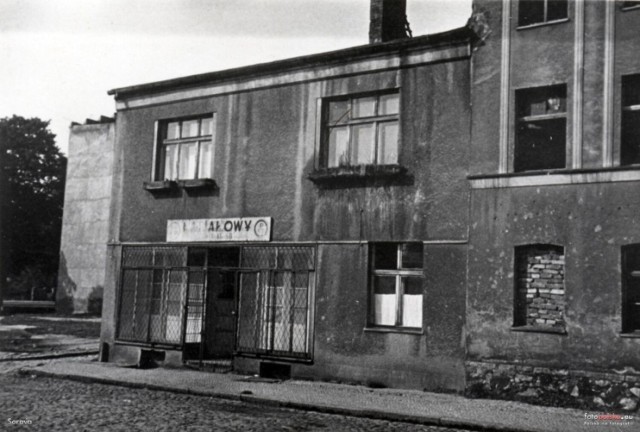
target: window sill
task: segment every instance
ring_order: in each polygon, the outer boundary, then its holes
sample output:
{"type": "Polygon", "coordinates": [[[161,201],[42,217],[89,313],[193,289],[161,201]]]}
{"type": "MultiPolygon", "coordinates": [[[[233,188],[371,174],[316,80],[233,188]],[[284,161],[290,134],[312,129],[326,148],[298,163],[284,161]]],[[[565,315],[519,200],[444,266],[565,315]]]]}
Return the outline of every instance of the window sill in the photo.
{"type": "Polygon", "coordinates": [[[625,338],[636,339],[640,339],[640,330],[637,330],[633,332],[620,333],[620,337],[625,338]]]}
{"type": "Polygon", "coordinates": [[[217,187],[215,180],[208,178],[199,179],[181,180],[178,181],[178,186],[186,190],[212,189],[217,187]]]}
{"type": "Polygon", "coordinates": [[[163,181],[156,181],[144,182],[143,185],[144,189],[152,193],[157,192],[164,192],[176,189],[178,185],[176,181],[165,180],[163,181]]]}
{"type": "Polygon", "coordinates": [[[472,189],[500,188],[513,187],[576,184],[620,182],[629,181],[640,181],[640,165],[626,165],[606,168],[587,168],[573,169],[569,168],[516,172],[496,174],[487,174],[471,175],[466,178],[470,180],[472,189]]]}
{"type": "Polygon", "coordinates": [[[393,165],[364,165],[328,168],[322,168],[315,171],[308,175],[308,179],[315,183],[320,185],[365,183],[380,181],[387,182],[406,179],[407,175],[407,169],[401,165],[395,164],[393,165]]]}
{"type": "Polygon", "coordinates": [[[211,190],[218,188],[215,180],[207,178],[201,179],[179,180],[152,181],[143,183],[143,188],[153,194],[177,193],[182,188],[188,192],[194,191],[211,190]]]}
{"type": "Polygon", "coordinates": [[[636,10],[640,9],[640,5],[636,5],[632,6],[621,6],[621,9],[623,12],[632,10],[636,10]]]}
{"type": "Polygon", "coordinates": [[[364,330],[365,332],[376,333],[396,333],[403,334],[420,335],[424,335],[424,330],[416,328],[400,327],[365,327],[364,330]]]}
{"type": "Polygon", "coordinates": [[[540,333],[566,335],[568,334],[565,328],[560,328],[546,327],[526,326],[522,326],[518,327],[512,327],[511,330],[513,332],[521,332],[540,333]]]}
{"type": "Polygon", "coordinates": [[[517,25],[516,30],[520,31],[521,30],[525,30],[542,27],[552,25],[568,22],[569,22],[569,18],[562,18],[555,20],[549,21],[536,23],[522,26],[518,26],[517,25]]]}

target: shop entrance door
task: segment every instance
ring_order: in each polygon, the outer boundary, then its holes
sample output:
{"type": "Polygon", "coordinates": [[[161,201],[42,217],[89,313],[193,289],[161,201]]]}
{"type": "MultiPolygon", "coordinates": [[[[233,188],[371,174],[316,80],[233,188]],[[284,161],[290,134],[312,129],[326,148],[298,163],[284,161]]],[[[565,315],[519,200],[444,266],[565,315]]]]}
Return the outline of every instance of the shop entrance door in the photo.
{"type": "Polygon", "coordinates": [[[187,321],[185,337],[185,359],[188,364],[195,365],[202,369],[219,372],[231,370],[235,339],[236,317],[236,285],[239,262],[239,248],[231,247],[213,247],[209,248],[192,248],[189,253],[189,263],[191,279],[187,301],[187,321]]]}

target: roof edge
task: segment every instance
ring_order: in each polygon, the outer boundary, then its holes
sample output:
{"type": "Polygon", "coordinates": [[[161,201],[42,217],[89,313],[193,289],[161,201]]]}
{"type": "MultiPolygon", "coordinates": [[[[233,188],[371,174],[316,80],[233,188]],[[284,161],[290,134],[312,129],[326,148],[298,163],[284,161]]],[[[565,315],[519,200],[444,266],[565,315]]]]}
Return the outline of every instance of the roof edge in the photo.
{"type": "Polygon", "coordinates": [[[369,44],[332,51],[296,57],[206,73],[187,76],[130,86],[111,89],[106,93],[114,96],[116,100],[124,97],[183,87],[188,87],[216,80],[223,80],[257,74],[328,64],[351,57],[359,57],[428,46],[438,47],[448,45],[452,46],[471,42],[475,37],[474,31],[467,26],[450,30],[450,31],[381,43],[369,44]]]}

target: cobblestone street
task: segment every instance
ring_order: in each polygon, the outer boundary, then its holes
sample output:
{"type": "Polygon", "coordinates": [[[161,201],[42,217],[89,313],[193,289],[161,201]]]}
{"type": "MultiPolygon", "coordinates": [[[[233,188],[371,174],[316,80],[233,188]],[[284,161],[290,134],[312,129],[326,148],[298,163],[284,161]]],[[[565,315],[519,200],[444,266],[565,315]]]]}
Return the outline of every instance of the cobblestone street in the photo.
{"type": "Polygon", "coordinates": [[[201,396],[193,396],[160,391],[127,388],[100,384],[91,384],[18,374],[18,368],[28,362],[0,363],[0,430],[61,431],[130,431],[141,430],[164,431],[375,431],[404,431],[453,432],[458,429],[432,427],[396,422],[383,421],[262,406],[201,396]],[[10,424],[9,420],[30,420],[30,425],[10,424]]]}

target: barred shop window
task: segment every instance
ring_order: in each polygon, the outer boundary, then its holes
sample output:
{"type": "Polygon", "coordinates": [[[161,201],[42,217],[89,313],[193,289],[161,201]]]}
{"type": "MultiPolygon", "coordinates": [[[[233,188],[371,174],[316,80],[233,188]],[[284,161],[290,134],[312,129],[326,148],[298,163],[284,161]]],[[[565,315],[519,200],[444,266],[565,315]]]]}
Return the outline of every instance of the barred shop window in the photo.
{"type": "Polygon", "coordinates": [[[516,94],[516,115],[517,119],[516,138],[514,156],[514,172],[536,170],[565,168],[566,164],[566,84],[552,86],[518,90],[516,94]]]}
{"type": "Polygon", "coordinates": [[[622,302],[622,331],[625,333],[632,333],[636,332],[640,333],[640,244],[624,246],[622,249],[622,302]]]}
{"type": "Polygon", "coordinates": [[[308,359],[310,355],[310,328],[311,302],[314,279],[314,249],[310,247],[282,246],[278,247],[244,247],[242,257],[242,265],[243,271],[240,276],[238,307],[237,352],[245,354],[255,354],[286,358],[308,359]]]}
{"type": "Polygon", "coordinates": [[[176,180],[209,179],[213,177],[213,163],[215,120],[215,114],[194,118],[180,120],[160,122],[156,166],[156,180],[176,180]]]}
{"type": "Polygon", "coordinates": [[[622,110],[621,145],[620,164],[625,165],[640,164],[640,74],[636,75],[626,76],[622,76],[622,110]]]}
{"type": "Polygon", "coordinates": [[[186,248],[180,247],[127,247],[123,249],[122,268],[122,276],[120,281],[117,329],[118,340],[147,343],[158,343],[170,345],[178,345],[182,343],[183,331],[184,301],[188,277],[188,270],[184,268],[186,261],[186,248]]]}
{"type": "Polygon", "coordinates": [[[518,21],[518,26],[525,26],[552,22],[566,19],[568,16],[568,0],[522,0],[519,2],[518,21]]]}
{"type": "Polygon", "coordinates": [[[516,272],[514,319],[514,327],[524,326],[545,329],[565,330],[565,286],[564,282],[565,272],[565,259],[563,247],[554,245],[529,245],[516,247],[516,272]]]}
{"type": "Polygon", "coordinates": [[[392,93],[387,93],[358,97],[348,97],[330,100],[323,104],[324,111],[323,116],[323,145],[321,149],[322,156],[320,165],[324,168],[331,168],[364,165],[389,165],[398,163],[399,109],[399,95],[397,91],[392,93]]]}
{"type": "Polygon", "coordinates": [[[423,294],[423,243],[377,243],[372,246],[371,290],[372,288],[370,323],[375,326],[422,328],[423,294]]]}

